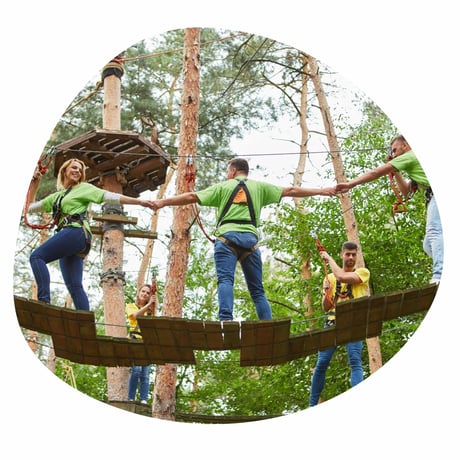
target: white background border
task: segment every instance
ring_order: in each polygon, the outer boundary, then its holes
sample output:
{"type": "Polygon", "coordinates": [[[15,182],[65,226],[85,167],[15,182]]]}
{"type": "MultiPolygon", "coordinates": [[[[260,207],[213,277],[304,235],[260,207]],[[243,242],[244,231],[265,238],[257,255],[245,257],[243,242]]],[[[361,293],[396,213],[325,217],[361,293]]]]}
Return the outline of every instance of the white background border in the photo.
{"type": "Polygon", "coordinates": [[[426,2],[300,1],[269,2],[255,1],[212,2],[90,1],[74,2],[8,2],[8,11],[2,11],[2,55],[1,90],[3,178],[0,185],[3,207],[2,238],[4,242],[1,283],[2,365],[2,450],[24,458],[46,459],[155,457],[211,459],[242,458],[307,458],[317,454],[324,458],[382,459],[392,455],[396,458],[457,458],[458,417],[457,340],[453,340],[458,328],[458,296],[453,292],[454,278],[453,270],[454,258],[453,233],[458,206],[455,187],[459,162],[453,109],[459,108],[458,71],[458,31],[453,1],[426,2]],[[326,404],[285,418],[240,425],[191,425],[144,418],[110,407],[84,396],[50,374],[29,351],[18,328],[13,306],[12,271],[17,230],[22,204],[33,168],[58,119],[75,95],[113,56],[141,39],[174,29],[194,26],[223,28],[257,33],[311,53],[350,80],[383,109],[411,142],[435,188],[445,229],[445,270],[438,294],[426,320],[402,351],[373,376],[359,386],[326,404]]]}

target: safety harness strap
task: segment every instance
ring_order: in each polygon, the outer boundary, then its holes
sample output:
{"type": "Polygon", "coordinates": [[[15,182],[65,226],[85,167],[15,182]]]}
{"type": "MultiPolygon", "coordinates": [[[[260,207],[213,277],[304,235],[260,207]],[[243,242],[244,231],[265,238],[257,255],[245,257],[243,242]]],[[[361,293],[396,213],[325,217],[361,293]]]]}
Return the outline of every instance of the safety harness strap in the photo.
{"type": "Polygon", "coordinates": [[[336,282],[336,286],[334,302],[335,305],[338,299],[339,298],[343,299],[346,298],[353,299],[352,288],[352,286],[349,282],[347,285],[347,289],[346,291],[342,293],[341,290],[342,290],[342,286],[341,282],[337,280],[336,282]]]}
{"type": "Polygon", "coordinates": [[[235,255],[240,263],[252,253],[256,250],[258,249],[259,245],[257,242],[253,247],[249,248],[245,248],[236,244],[233,242],[224,237],[218,235],[217,239],[218,239],[228,246],[229,246],[232,251],[235,255]]]}
{"type": "Polygon", "coordinates": [[[61,204],[64,197],[71,191],[72,187],[70,187],[57,199],[53,206],[53,216],[55,223],[59,222],[56,229],[56,232],[60,231],[63,228],[72,224],[73,223],[78,222],[83,230],[85,237],[85,246],[82,251],[75,255],[80,257],[85,258],[89,252],[91,247],[91,242],[88,231],[84,224],[87,219],[87,215],[86,211],[81,213],[71,214],[66,215],[62,213],[62,209],[61,204]]]}
{"type": "Polygon", "coordinates": [[[249,223],[256,227],[257,226],[254,208],[252,200],[245,182],[245,179],[239,181],[226,203],[219,218],[218,217],[216,228],[225,223],[233,223],[242,224],[249,223]],[[246,196],[247,202],[248,207],[251,219],[250,220],[234,219],[228,219],[224,220],[224,216],[226,215],[232,204],[235,197],[241,188],[243,190],[246,196]]]}
{"type": "MultiPolygon", "coordinates": [[[[350,283],[347,283],[347,290],[342,293],[342,285],[340,281],[336,279],[336,286],[334,300],[334,305],[337,305],[337,301],[340,297],[340,299],[347,299],[345,298],[353,299],[352,286],[350,283]]],[[[336,315],[335,306],[327,313],[326,324],[329,328],[330,327],[335,325],[336,315]]]]}

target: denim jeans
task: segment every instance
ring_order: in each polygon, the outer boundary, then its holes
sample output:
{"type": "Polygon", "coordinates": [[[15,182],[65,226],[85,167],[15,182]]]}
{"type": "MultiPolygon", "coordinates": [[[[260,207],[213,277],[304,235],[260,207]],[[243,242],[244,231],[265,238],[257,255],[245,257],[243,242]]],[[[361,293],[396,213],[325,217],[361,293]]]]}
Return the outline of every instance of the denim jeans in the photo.
{"type": "Polygon", "coordinates": [[[131,371],[129,380],[128,385],[128,399],[133,400],[135,399],[138,386],[140,382],[139,392],[141,401],[147,401],[149,395],[150,375],[151,365],[147,365],[145,366],[135,366],[131,367],[131,371]]]}
{"type": "MultiPolygon", "coordinates": [[[[322,391],[325,384],[326,373],[333,355],[337,347],[335,346],[319,352],[315,369],[312,377],[311,390],[309,402],[310,407],[317,405],[322,391]]],[[[351,368],[351,375],[350,380],[352,388],[363,380],[363,373],[361,356],[363,345],[362,341],[347,343],[346,345],[349,363],[351,368]]]]}
{"type": "Polygon", "coordinates": [[[426,220],[426,228],[423,246],[425,252],[433,259],[432,280],[440,280],[443,268],[443,257],[444,251],[442,226],[440,216],[435,197],[433,196],[428,203],[426,213],[427,211],[426,220]]]}
{"type": "Polygon", "coordinates": [[[83,258],[76,255],[85,248],[85,235],[82,227],[65,227],[51,237],[31,253],[30,258],[30,264],[37,284],[38,294],[38,300],[48,303],[50,303],[50,276],[47,264],[59,259],[59,264],[64,282],[72,298],[74,305],[77,310],[88,310],[90,309],[87,295],[83,288],[82,282],[83,274],[83,258]]]}
{"type": "MultiPolygon", "coordinates": [[[[214,257],[217,276],[218,286],[219,320],[233,320],[234,289],[234,277],[238,258],[229,246],[220,240],[216,239],[214,250],[214,257]]],[[[271,308],[265,295],[262,279],[262,262],[260,250],[257,249],[246,257],[241,263],[241,265],[247,286],[251,297],[255,305],[257,314],[260,320],[267,320],[272,318],[271,308]]],[[[257,236],[249,232],[227,232],[223,236],[237,245],[247,249],[253,247],[258,241],[257,236]]],[[[239,255],[245,251],[240,250],[239,255]]]]}

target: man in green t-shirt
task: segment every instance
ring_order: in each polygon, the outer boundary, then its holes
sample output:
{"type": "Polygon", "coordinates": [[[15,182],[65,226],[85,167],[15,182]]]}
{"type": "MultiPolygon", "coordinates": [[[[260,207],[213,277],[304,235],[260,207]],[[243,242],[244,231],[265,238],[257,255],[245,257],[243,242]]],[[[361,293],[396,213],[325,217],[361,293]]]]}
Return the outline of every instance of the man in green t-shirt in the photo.
{"type": "Polygon", "coordinates": [[[262,281],[262,263],[260,251],[258,247],[258,233],[257,228],[260,221],[260,214],[263,207],[273,203],[279,203],[282,197],[295,197],[299,198],[317,195],[328,196],[335,196],[335,187],[320,189],[316,188],[282,187],[248,179],[249,169],[248,161],[241,158],[236,158],[228,162],[227,171],[227,180],[197,192],[188,192],[169,198],[153,201],[154,209],[160,209],[165,206],[177,206],[197,203],[203,206],[209,206],[218,208],[218,218],[215,232],[214,257],[218,283],[219,320],[233,320],[233,309],[234,295],[233,291],[235,270],[238,261],[240,262],[251,297],[255,305],[258,318],[262,320],[272,319],[271,308],[266,298],[262,281]]]}
{"type": "Polygon", "coordinates": [[[418,189],[424,190],[427,204],[426,217],[426,227],[423,247],[426,253],[432,258],[433,262],[432,275],[430,283],[439,283],[441,277],[443,266],[443,235],[441,221],[439,212],[434,195],[426,175],[422,167],[405,138],[401,135],[394,138],[391,142],[391,154],[387,163],[376,168],[368,171],[356,178],[347,182],[337,184],[336,189],[337,193],[343,193],[358,185],[369,182],[388,174],[393,174],[399,189],[404,196],[408,197],[414,186],[418,189]],[[405,172],[411,179],[407,182],[400,172],[405,172]]]}

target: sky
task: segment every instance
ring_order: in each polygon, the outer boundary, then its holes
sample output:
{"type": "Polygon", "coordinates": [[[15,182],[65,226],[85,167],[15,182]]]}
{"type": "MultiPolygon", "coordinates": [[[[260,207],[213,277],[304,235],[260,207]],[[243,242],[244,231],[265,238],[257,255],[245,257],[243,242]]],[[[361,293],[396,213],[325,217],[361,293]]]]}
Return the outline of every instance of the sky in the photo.
{"type": "Polygon", "coordinates": [[[459,106],[457,47],[460,39],[452,1],[421,2],[396,2],[340,1],[304,2],[287,0],[272,7],[261,1],[245,2],[235,0],[222,12],[216,1],[175,2],[173,15],[169,4],[148,1],[52,2],[12,2],[2,14],[3,63],[1,103],[4,159],[15,176],[1,180],[4,211],[3,236],[5,240],[0,294],[4,297],[0,311],[4,331],[1,338],[3,351],[2,408],[4,450],[19,449],[25,458],[75,458],[83,456],[125,458],[132,454],[133,446],[147,448],[144,455],[166,455],[170,458],[226,459],[236,457],[291,458],[308,455],[324,458],[383,458],[456,457],[458,425],[449,421],[457,419],[459,402],[455,355],[459,311],[452,305],[456,280],[454,236],[453,188],[458,179],[457,118],[452,109],[459,106]],[[445,226],[446,257],[443,278],[431,310],[411,341],[390,362],[363,383],[326,404],[283,418],[241,425],[207,426],[168,422],[136,416],[104,405],[76,391],[50,374],[28,350],[15,319],[12,297],[12,271],[18,219],[32,169],[62,111],[95,72],[117,52],[146,37],[169,30],[196,26],[249,31],[306,50],[344,75],[374,101],[410,139],[432,182],[445,226]],[[358,444],[352,457],[349,450],[354,441],[358,444]]]}

